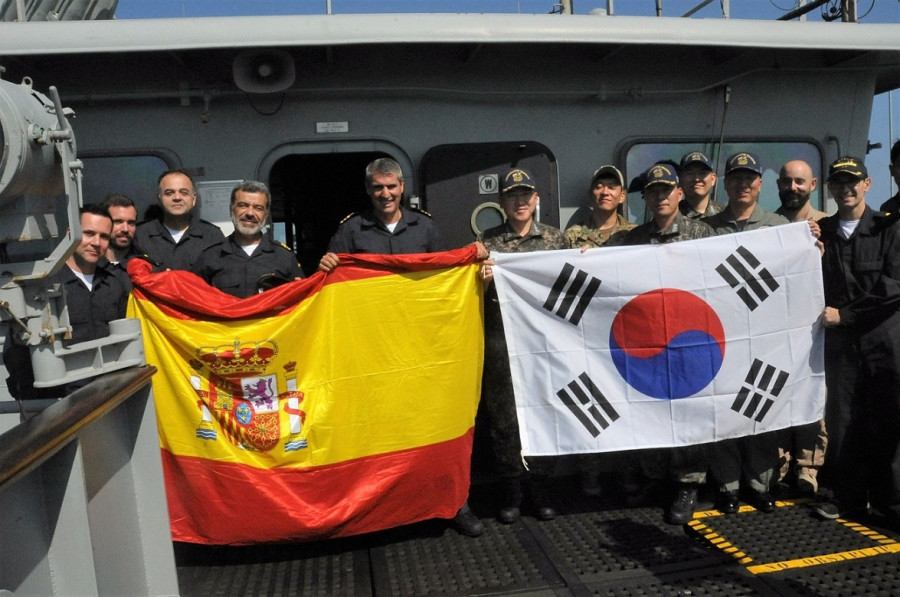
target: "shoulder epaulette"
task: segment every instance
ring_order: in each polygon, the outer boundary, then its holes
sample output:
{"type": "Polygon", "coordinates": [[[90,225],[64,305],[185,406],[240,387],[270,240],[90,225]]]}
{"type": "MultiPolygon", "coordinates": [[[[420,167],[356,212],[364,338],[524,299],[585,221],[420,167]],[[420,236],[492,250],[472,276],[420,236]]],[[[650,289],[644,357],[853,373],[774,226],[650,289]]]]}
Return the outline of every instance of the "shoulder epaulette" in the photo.
{"type": "Polygon", "coordinates": [[[430,213],[424,210],[417,208],[410,208],[410,210],[424,215],[429,218],[433,217],[430,213]]]}
{"type": "Polygon", "coordinates": [[[874,213],[873,217],[878,221],[879,226],[888,226],[892,225],[897,222],[900,218],[900,211],[896,211],[882,212],[879,211],[874,213]]]}
{"type": "Polygon", "coordinates": [[[291,252],[293,252],[286,244],[280,241],[276,240],[273,241],[274,244],[283,248],[291,252]]]}
{"type": "MultiPolygon", "coordinates": [[[[144,260],[148,262],[155,268],[161,268],[161,264],[153,259],[146,253],[140,254],[133,254],[132,258],[140,259],[144,260]]],[[[153,271],[157,271],[156,269],[153,271]]]]}
{"type": "Polygon", "coordinates": [[[359,214],[357,213],[359,212],[352,212],[349,214],[339,222],[339,224],[343,224],[344,223],[351,218],[359,214]]]}

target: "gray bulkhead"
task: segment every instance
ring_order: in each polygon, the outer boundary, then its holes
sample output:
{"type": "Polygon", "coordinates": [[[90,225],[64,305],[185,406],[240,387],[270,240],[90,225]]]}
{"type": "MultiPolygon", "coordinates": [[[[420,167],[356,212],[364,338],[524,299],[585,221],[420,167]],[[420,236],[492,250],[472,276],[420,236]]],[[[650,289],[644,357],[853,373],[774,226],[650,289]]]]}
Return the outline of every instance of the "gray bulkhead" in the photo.
{"type": "MultiPolygon", "coordinates": [[[[515,161],[538,171],[542,220],[565,228],[584,205],[590,173],[601,164],[617,163],[631,179],[657,158],[634,148],[646,143],[710,149],[722,138],[726,143],[798,142],[812,149],[818,170],[840,153],[865,154],[873,94],[897,86],[900,75],[895,25],[876,25],[543,15],[334,15],[4,25],[0,55],[9,80],[28,73],[38,85],[55,84],[77,115],[74,125],[85,166],[86,190],[116,192],[115,183],[91,180],[91,157],[150,154],[195,172],[200,182],[256,178],[271,183],[275,196],[275,219],[293,220],[296,236],[292,241],[308,268],[342,216],[365,205],[362,168],[371,157],[386,154],[399,160],[407,175],[406,193],[434,215],[454,246],[472,240],[472,211],[497,197],[482,178],[515,161]],[[254,77],[253,52],[282,53],[272,57],[275,68],[292,68],[294,79],[284,90],[276,80],[267,94],[242,91],[254,77]],[[40,42],[41,33],[67,36],[75,25],[89,28],[69,44],[40,42]],[[6,33],[34,26],[36,35],[11,39],[6,33]],[[293,65],[278,62],[286,54],[293,65]]],[[[152,181],[133,192],[142,206],[154,202],[152,181]]],[[[763,192],[777,202],[774,184],[763,192]]]]}

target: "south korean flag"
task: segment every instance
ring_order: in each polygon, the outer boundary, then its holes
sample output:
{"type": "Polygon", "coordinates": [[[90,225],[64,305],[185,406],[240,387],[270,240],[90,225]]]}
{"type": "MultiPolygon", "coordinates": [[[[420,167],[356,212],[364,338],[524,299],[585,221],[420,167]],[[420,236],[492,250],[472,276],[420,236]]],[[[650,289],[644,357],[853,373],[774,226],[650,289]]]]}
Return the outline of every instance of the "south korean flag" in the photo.
{"type": "Polygon", "coordinates": [[[524,455],[548,455],[690,445],[753,434],[818,421],[824,410],[823,331],[819,318],[824,308],[820,256],[806,222],[713,238],[662,245],[492,255],[508,347],[524,455]]]}

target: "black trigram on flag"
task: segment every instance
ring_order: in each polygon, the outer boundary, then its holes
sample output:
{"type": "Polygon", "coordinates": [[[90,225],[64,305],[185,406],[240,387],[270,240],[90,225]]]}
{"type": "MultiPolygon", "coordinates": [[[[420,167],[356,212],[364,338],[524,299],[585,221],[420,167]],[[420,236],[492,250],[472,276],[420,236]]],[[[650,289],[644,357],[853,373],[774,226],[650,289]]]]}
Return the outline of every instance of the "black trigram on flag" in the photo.
{"type": "Polygon", "coordinates": [[[779,288],[779,284],[761,264],[752,253],[743,246],[739,246],[735,252],[726,258],[724,262],[717,266],[716,270],[719,274],[736,292],[741,299],[751,311],[757,307],[775,291],[779,288]]]}
{"type": "Polygon", "coordinates": [[[560,272],[543,306],[547,310],[568,321],[574,325],[578,324],[590,301],[601,284],[601,280],[590,276],[587,272],[579,270],[573,275],[576,270],[571,264],[566,263],[560,272]]]}
{"type": "Polygon", "coordinates": [[[578,420],[591,434],[595,438],[613,422],[619,419],[619,415],[603,394],[584,371],[574,380],[558,391],[557,395],[578,420]]]}
{"type": "Polygon", "coordinates": [[[732,410],[758,422],[762,421],[781,392],[789,376],[787,372],[779,370],[773,366],[765,364],[758,359],[754,359],[743,385],[736,397],[731,407],[732,410]]]}

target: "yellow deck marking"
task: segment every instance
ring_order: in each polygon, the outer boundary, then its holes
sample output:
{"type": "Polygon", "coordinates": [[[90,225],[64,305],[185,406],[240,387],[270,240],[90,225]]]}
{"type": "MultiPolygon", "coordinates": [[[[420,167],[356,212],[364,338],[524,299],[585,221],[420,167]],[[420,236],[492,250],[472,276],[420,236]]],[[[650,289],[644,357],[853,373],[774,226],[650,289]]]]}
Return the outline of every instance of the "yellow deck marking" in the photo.
{"type": "MultiPolygon", "coordinates": [[[[786,507],[804,504],[813,502],[813,500],[809,498],[800,498],[792,500],[775,500],[775,507],[786,507]]],[[[711,509],[709,510],[697,511],[694,515],[694,519],[711,518],[716,517],[725,516],[722,512],[716,509],[711,509]]],[[[751,506],[747,505],[741,505],[738,510],[738,513],[756,512],[757,510],[751,506]]]]}
{"type": "Polygon", "coordinates": [[[894,544],[877,546],[828,554],[819,555],[773,563],[761,564],[746,567],[748,571],[754,574],[772,573],[790,569],[814,566],[858,559],[880,555],[900,552],[900,544],[894,544]]]}
{"type": "MultiPolygon", "coordinates": [[[[809,556],[785,561],[747,565],[747,570],[755,575],[782,571],[789,569],[808,567],[876,556],[884,554],[900,553],[900,543],[859,523],[843,519],[838,519],[834,522],[841,524],[865,538],[881,544],[847,551],[809,556]]],[[[719,533],[702,522],[703,519],[724,516],[717,510],[708,510],[695,513],[694,519],[687,523],[692,529],[713,545],[736,559],[741,565],[751,564],[754,560],[746,554],[719,533]]],[[[778,507],[805,503],[811,500],[777,501],[778,507]]],[[[742,506],[738,513],[756,511],[751,506],[742,506]]]]}

